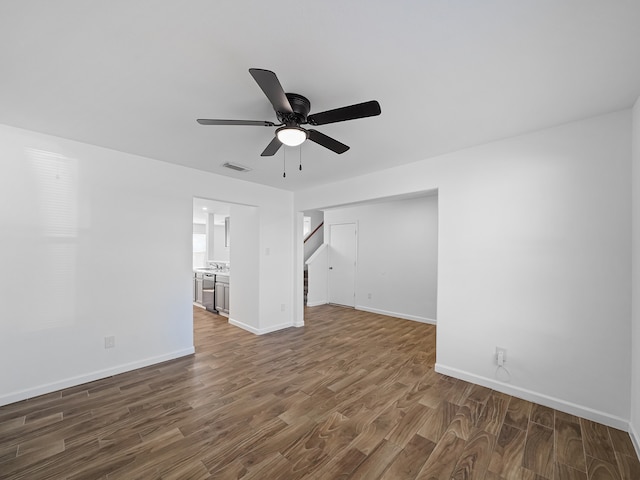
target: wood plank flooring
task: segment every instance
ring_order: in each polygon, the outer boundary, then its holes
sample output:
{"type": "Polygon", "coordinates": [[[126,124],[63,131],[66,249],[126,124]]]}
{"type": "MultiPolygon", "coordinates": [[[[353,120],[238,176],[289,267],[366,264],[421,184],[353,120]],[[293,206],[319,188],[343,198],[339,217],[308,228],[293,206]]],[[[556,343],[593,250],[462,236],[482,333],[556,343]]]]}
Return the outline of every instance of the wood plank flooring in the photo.
{"type": "Polygon", "coordinates": [[[599,479],[640,480],[640,464],[627,433],[433,372],[436,327],[333,306],[307,308],[305,326],[258,337],[227,324],[228,319],[194,308],[196,355],[0,407],[0,479],[71,479],[75,480],[154,479],[355,479],[594,480],[599,479]]]}

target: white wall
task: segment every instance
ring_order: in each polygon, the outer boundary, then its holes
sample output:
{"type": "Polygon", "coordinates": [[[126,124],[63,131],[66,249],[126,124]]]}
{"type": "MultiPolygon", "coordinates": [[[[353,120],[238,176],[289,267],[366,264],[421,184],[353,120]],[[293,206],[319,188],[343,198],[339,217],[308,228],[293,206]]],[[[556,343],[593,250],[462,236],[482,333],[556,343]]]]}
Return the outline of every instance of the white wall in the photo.
{"type": "Polygon", "coordinates": [[[308,270],[308,287],[307,306],[311,307],[326,304],[328,303],[328,251],[327,244],[322,244],[306,262],[308,270]]]}
{"type": "Polygon", "coordinates": [[[230,277],[229,294],[229,322],[257,334],[261,333],[259,304],[255,300],[259,295],[260,286],[257,265],[259,265],[259,212],[257,207],[238,205],[231,205],[231,212],[233,219],[233,227],[230,234],[230,244],[234,244],[231,250],[231,262],[232,268],[230,277]],[[238,278],[247,279],[241,284],[236,283],[238,278]],[[245,301],[248,299],[254,299],[254,301],[245,301]]]}
{"type": "Polygon", "coordinates": [[[287,192],[85,144],[0,125],[0,309],[0,405],[53,390],[193,352],[192,305],[192,208],[194,196],[252,205],[257,213],[252,230],[256,243],[247,246],[245,261],[238,257],[232,285],[236,292],[251,291],[253,295],[242,300],[253,306],[245,319],[243,310],[233,311],[238,321],[254,325],[259,332],[293,324],[292,303],[293,194],[287,192]],[[116,348],[104,350],[104,336],[115,335],[116,348]],[[279,245],[266,256],[262,254],[264,246],[279,245]],[[243,273],[243,262],[251,262],[250,275],[243,273]]]}
{"type": "MultiPolygon", "coordinates": [[[[215,220],[216,212],[213,213],[207,213],[207,220],[206,228],[207,238],[207,260],[210,262],[229,262],[230,258],[230,250],[228,246],[225,246],[225,225],[216,225],[215,220]]],[[[229,207],[227,206],[227,212],[229,207]]]]}
{"type": "MultiPolygon", "coordinates": [[[[261,334],[292,326],[294,319],[293,312],[297,311],[297,297],[293,294],[298,288],[302,288],[302,282],[293,285],[294,269],[293,263],[294,255],[294,238],[303,233],[292,228],[296,222],[293,208],[291,203],[288,210],[281,209],[271,215],[265,215],[264,208],[260,207],[260,227],[256,235],[260,245],[258,256],[260,263],[259,271],[253,270],[253,275],[259,274],[260,298],[260,329],[257,333],[261,334]],[[280,285],[281,279],[287,280],[280,285]]],[[[236,257],[235,234],[236,222],[233,209],[231,215],[231,270],[234,277],[236,257]]],[[[287,198],[293,199],[292,192],[287,192],[287,198]]]]}
{"type": "Polygon", "coordinates": [[[193,263],[192,261],[193,268],[199,268],[206,267],[207,251],[207,241],[200,242],[199,240],[196,242],[195,238],[200,239],[207,239],[207,224],[202,224],[194,223],[193,226],[194,243],[193,247],[193,263]],[[204,248],[204,251],[201,250],[204,248]],[[200,236],[204,235],[204,237],[200,236]]]}
{"type": "Polygon", "coordinates": [[[621,428],[627,428],[630,409],[630,299],[631,112],[626,110],[516,137],[296,193],[296,207],[298,211],[438,188],[439,220],[437,370],[621,428]],[[507,348],[507,363],[512,375],[510,384],[495,380],[494,347],[507,348]]]}
{"type": "Polygon", "coordinates": [[[230,247],[225,246],[225,229],[224,225],[214,225],[211,230],[213,239],[213,247],[210,259],[211,261],[220,262],[230,262],[230,247]]]}
{"type": "Polygon", "coordinates": [[[632,145],[633,157],[632,178],[633,200],[633,215],[632,254],[633,258],[632,267],[633,288],[632,297],[632,371],[631,387],[632,389],[631,398],[631,432],[639,457],[640,455],[640,99],[638,99],[633,110],[632,145]]]}
{"type": "Polygon", "coordinates": [[[331,224],[358,223],[358,240],[355,301],[356,308],[397,317],[432,323],[436,323],[437,289],[437,243],[438,239],[437,196],[435,192],[428,196],[325,210],[325,235],[327,239],[331,224]]]}

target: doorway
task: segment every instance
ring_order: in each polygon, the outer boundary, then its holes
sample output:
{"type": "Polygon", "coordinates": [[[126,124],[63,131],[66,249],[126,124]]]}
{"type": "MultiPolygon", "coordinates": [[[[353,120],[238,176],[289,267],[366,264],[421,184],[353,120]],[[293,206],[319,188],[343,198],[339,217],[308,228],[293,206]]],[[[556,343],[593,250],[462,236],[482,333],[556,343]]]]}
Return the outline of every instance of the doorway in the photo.
{"type": "MultiPolygon", "coordinates": [[[[437,324],[438,232],[438,191],[434,189],[420,192],[320,208],[324,214],[325,228],[325,240],[324,247],[313,261],[318,265],[313,274],[309,263],[309,287],[313,287],[314,295],[311,307],[328,303],[333,303],[384,315],[427,323],[437,324]],[[344,244],[345,249],[350,249],[353,260],[344,262],[345,272],[355,272],[354,279],[339,274],[337,253],[341,250],[339,243],[340,237],[351,238],[353,242],[344,244]],[[350,293],[340,295],[341,290],[350,293]]],[[[298,214],[300,256],[299,283],[299,296],[296,325],[304,325],[304,270],[303,215],[307,208],[298,214]]]]}
{"type": "MultiPolygon", "coordinates": [[[[252,332],[259,332],[259,277],[256,273],[260,263],[259,253],[260,247],[260,209],[254,206],[194,197],[193,202],[194,225],[204,222],[204,230],[206,234],[206,263],[204,267],[194,263],[192,280],[194,284],[194,299],[197,299],[198,271],[203,274],[203,286],[202,305],[210,316],[227,321],[231,324],[252,332]],[[205,278],[213,279],[209,283],[208,288],[204,288],[205,278]],[[208,289],[207,296],[203,291],[208,289]]],[[[199,307],[195,301],[194,306],[199,307]]]]}
{"type": "Polygon", "coordinates": [[[193,202],[193,306],[223,316],[229,316],[229,303],[228,299],[229,285],[230,252],[229,233],[230,204],[222,202],[194,197],[193,202]]]}
{"type": "Polygon", "coordinates": [[[343,224],[333,224],[329,226],[329,247],[328,254],[329,266],[328,287],[329,293],[329,303],[352,307],[355,307],[355,284],[356,268],[357,246],[357,227],[355,223],[347,223],[343,224]]]}

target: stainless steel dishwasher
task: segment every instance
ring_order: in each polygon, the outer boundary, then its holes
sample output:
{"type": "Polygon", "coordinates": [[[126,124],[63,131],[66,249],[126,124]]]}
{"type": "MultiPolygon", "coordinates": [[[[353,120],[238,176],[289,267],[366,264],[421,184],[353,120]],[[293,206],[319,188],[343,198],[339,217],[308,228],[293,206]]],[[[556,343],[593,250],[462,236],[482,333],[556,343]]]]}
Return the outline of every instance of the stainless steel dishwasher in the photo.
{"type": "Polygon", "coordinates": [[[215,312],[214,298],[215,280],[215,275],[211,273],[203,273],[202,290],[202,303],[205,308],[209,311],[215,312]]]}

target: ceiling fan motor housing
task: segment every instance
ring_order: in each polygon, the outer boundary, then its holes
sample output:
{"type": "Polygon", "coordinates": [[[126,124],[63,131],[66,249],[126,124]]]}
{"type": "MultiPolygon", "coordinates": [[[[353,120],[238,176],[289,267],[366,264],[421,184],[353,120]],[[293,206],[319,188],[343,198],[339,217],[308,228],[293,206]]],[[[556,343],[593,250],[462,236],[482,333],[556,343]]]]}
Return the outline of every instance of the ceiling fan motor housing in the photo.
{"type": "Polygon", "coordinates": [[[307,123],[307,116],[310,111],[310,103],[308,99],[301,95],[293,93],[286,93],[286,96],[294,113],[276,112],[277,117],[281,122],[288,126],[297,126],[307,123]]]}

